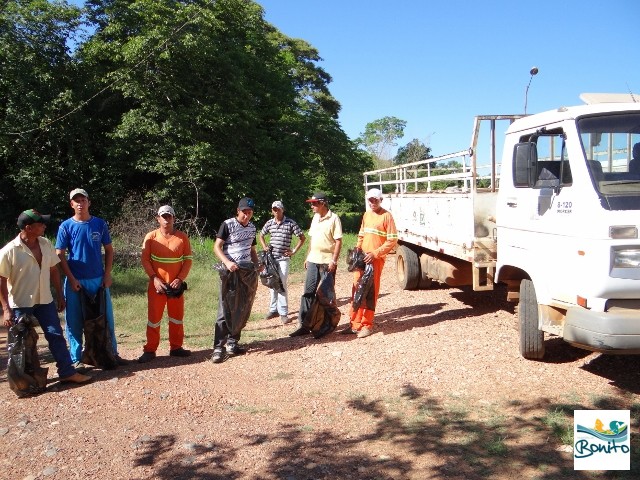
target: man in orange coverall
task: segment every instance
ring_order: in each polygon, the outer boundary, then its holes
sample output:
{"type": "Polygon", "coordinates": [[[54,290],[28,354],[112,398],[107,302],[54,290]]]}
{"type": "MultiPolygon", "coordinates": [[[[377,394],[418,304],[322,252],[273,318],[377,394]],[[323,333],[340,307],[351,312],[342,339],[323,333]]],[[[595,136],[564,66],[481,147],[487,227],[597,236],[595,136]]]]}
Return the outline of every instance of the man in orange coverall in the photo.
{"type": "Polygon", "coordinates": [[[164,205],[158,211],[157,220],[160,228],[150,232],[145,236],[142,253],[142,265],[150,280],[148,287],[148,322],[146,332],[147,341],[143,349],[144,353],[138,358],[138,363],[147,363],[155,358],[160,339],[160,326],[166,305],[169,319],[169,332],[170,356],[185,357],[191,355],[191,351],[183,348],[184,331],[183,327],[184,309],[184,297],[181,292],[176,297],[169,289],[180,290],[192,266],[192,250],[187,235],[174,227],[175,215],[174,209],[170,206],[164,205]]]}
{"type": "MultiPolygon", "coordinates": [[[[382,198],[382,192],[376,188],[372,188],[367,193],[367,199],[369,210],[364,213],[356,246],[365,252],[364,263],[373,265],[373,307],[375,308],[379,292],[381,274],[384,266],[386,255],[397,245],[398,235],[394,220],[390,212],[381,206],[382,198]]],[[[352,291],[352,302],[349,313],[350,317],[350,325],[340,332],[346,334],[357,334],[357,338],[363,338],[373,334],[373,324],[374,310],[367,309],[363,302],[357,310],[353,310],[353,299],[359,281],[363,274],[363,270],[355,270],[352,291]]]]}

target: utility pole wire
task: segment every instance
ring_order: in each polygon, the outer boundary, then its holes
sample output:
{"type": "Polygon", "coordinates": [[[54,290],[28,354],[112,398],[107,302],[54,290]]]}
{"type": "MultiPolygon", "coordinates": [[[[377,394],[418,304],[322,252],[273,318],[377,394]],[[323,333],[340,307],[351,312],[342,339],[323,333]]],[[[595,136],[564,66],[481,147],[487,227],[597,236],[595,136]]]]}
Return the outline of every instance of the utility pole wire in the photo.
{"type": "Polygon", "coordinates": [[[150,51],[150,52],[134,65],[121,74],[120,78],[117,78],[113,81],[86,100],[83,101],[70,111],[39,126],[31,129],[18,132],[6,132],[5,135],[20,136],[37,131],[42,130],[60,121],[81,109],[91,101],[112,87],[117,83],[124,78],[124,76],[137,68],[159,50],[165,47],[173,37],[187,25],[193,21],[197,15],[197,11],[192,17],[187,20],[173,31],[166,40],[150,51]]]}

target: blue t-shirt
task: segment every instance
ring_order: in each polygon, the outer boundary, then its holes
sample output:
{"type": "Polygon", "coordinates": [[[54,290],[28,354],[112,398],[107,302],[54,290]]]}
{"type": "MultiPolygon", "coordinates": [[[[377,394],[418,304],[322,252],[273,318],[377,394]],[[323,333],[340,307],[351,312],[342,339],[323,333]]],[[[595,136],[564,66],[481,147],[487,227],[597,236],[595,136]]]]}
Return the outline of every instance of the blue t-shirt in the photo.
{"type": "Polygon", "coordinates": [[[93,216],[87,221],[83,222],[69,218],[60,225],[55,246],[56,249],[65,249],[67,253],[67,260],[70,270],[77,279],[90,279],[104,276],[104,264],[102,256],[102,246],[111,244],[111,239],[106,221],[93,216]]]}

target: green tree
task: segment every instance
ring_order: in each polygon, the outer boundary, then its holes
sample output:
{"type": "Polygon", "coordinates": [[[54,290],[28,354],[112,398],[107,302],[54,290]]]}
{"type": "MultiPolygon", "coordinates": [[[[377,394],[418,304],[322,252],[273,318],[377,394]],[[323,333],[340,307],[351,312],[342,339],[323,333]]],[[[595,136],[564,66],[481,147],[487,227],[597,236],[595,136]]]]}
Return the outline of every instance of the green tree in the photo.
{"type": "MultiPolygon", "coordinates": [[[[456,160],[450,160],[436,164],[431,172],[432,178],[437,179],[438,175],[446,175],[455,172],[460,172],[462,168],[462,164],[456,160]]],[[[433,190],[444,190],[449,187],[458,187],[462,186],[461,181],[453,180],[442,180],[432,182],[431,186],[433,190]]]]}
{"type": "Polygon", "coordinates": [[[396,140],[404,136],[404,130],[407,122],[396,117],[386,116],[382,118],[369,123],[365,126],[365,132],[360,135],[360,142],[371,155],[375,164],[376,168],[382,168],[392,159],[390,151],[391,147],[397,146],[396,140]]]}
{"type": "MultiPolygon", "coordinates": [[[[92,66],[94,88],[109,86],[102,96],[91,102],[92,114],[105,115],[101,105],[111,103],[117,105],[114,115],[104,117],[104,134],[109,140],[104,163],[108,165],[132,165],[126,179],[128,187],[153,191],[158,198],[180,205],[194,205],[195,190],[199,191],[199,203],[213,225],[233,213],[238,197],[251,194],[266,209],[256,211],[259,221],[274,198],[291,198],[290,205],[299,205],[301,213],[310,190],[325,183],[327,165],[335,159],[343,159],[334,171],[349,178],[362,171],[362,159],[337,123],[339,104],[329,93],[330,76],[315,64],[320,58],[317,51],[302,40],[289,39],[263,20],[263,9],[254,2],[242,0],[219,0],[215,2],[167,2],[160,0],[138,0],[132,9],[128,2],[91,0],[89,17],[96,27],[96,33],[78,52],[84,64],[92,66]],[[326,145],[336,146],[338,151],[328,151],[326,145]]],[[[350,188],[340,195],[345,198],[352,192],[350,188]]]]}
{"type": "Polygon", "coordinates": [[[431,148],[426,145],[417,139],[414,139],[406,145],[399,148],[397,153],[393,160],[393,164],[403,164],[415,162],[434,157],[431,154],[431,148]]]}
{"type": "Polygon", "coordinates": [[[249,0],[184,1],[160,0],[89,0],[82,10],[62,2],[13,0],[0,17],[0,32],[5,48],[0,53],[3,69],[0,79],[1,165],[9,173],[0,179],[0,194],[22,206],[55,206],[60,217],[67,214],[66,192],[78,185],[87,188],[92,196],[93,211],[109,219],[116,218],[125,199],[140,194],[145,201],[173,203],[182,217],[204,216],[212,229],[234,212],[238,198],[247,195],[257,198],[256,223],[266,219],[271,201],[280,197],[302,222],[309,211],[304,201],[315,188],[328,191],[337,209],[361,208],[362,172],[371,167],[369,156],[350,141],[338,123],[340,104],[329,92],[330,75],[319,66],[320,52],[303,40],[288,38],[265,20],[263,8],[249,0]],[[33,205],[32,198],[41,198],[43,202],[33,205]]]}
{"type": "Polygon", "coordinates": [[[0,201],[3,205],[0,215],[0,220],[13,224],[18,211],[30,207],[35,207],[58,214],[63,214],[61,182],[73,173],[64,169],[65,161],[74,149],[74,136],[79,127],[73,108],[76,104],[73,92],[73,84],[77,70],[70,53],[69,44],[77,37],[81,10],[62,1],[30,0],[7,0],[0,11],[0,119],[0,170],[4,173],[0,178],[0,201]]]}

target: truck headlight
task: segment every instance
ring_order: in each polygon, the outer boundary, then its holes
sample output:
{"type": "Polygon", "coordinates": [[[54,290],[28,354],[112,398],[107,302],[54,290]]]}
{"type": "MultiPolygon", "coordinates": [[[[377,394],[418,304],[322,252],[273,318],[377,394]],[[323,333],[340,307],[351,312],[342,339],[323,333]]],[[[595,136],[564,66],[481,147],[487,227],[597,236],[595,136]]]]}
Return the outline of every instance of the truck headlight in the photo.
{"type": "Polygon", "coordinates": [[[636,248],[632,249],[618,249],[613,251],[613,268],[640,268],[640,249],[636,248]]]}

